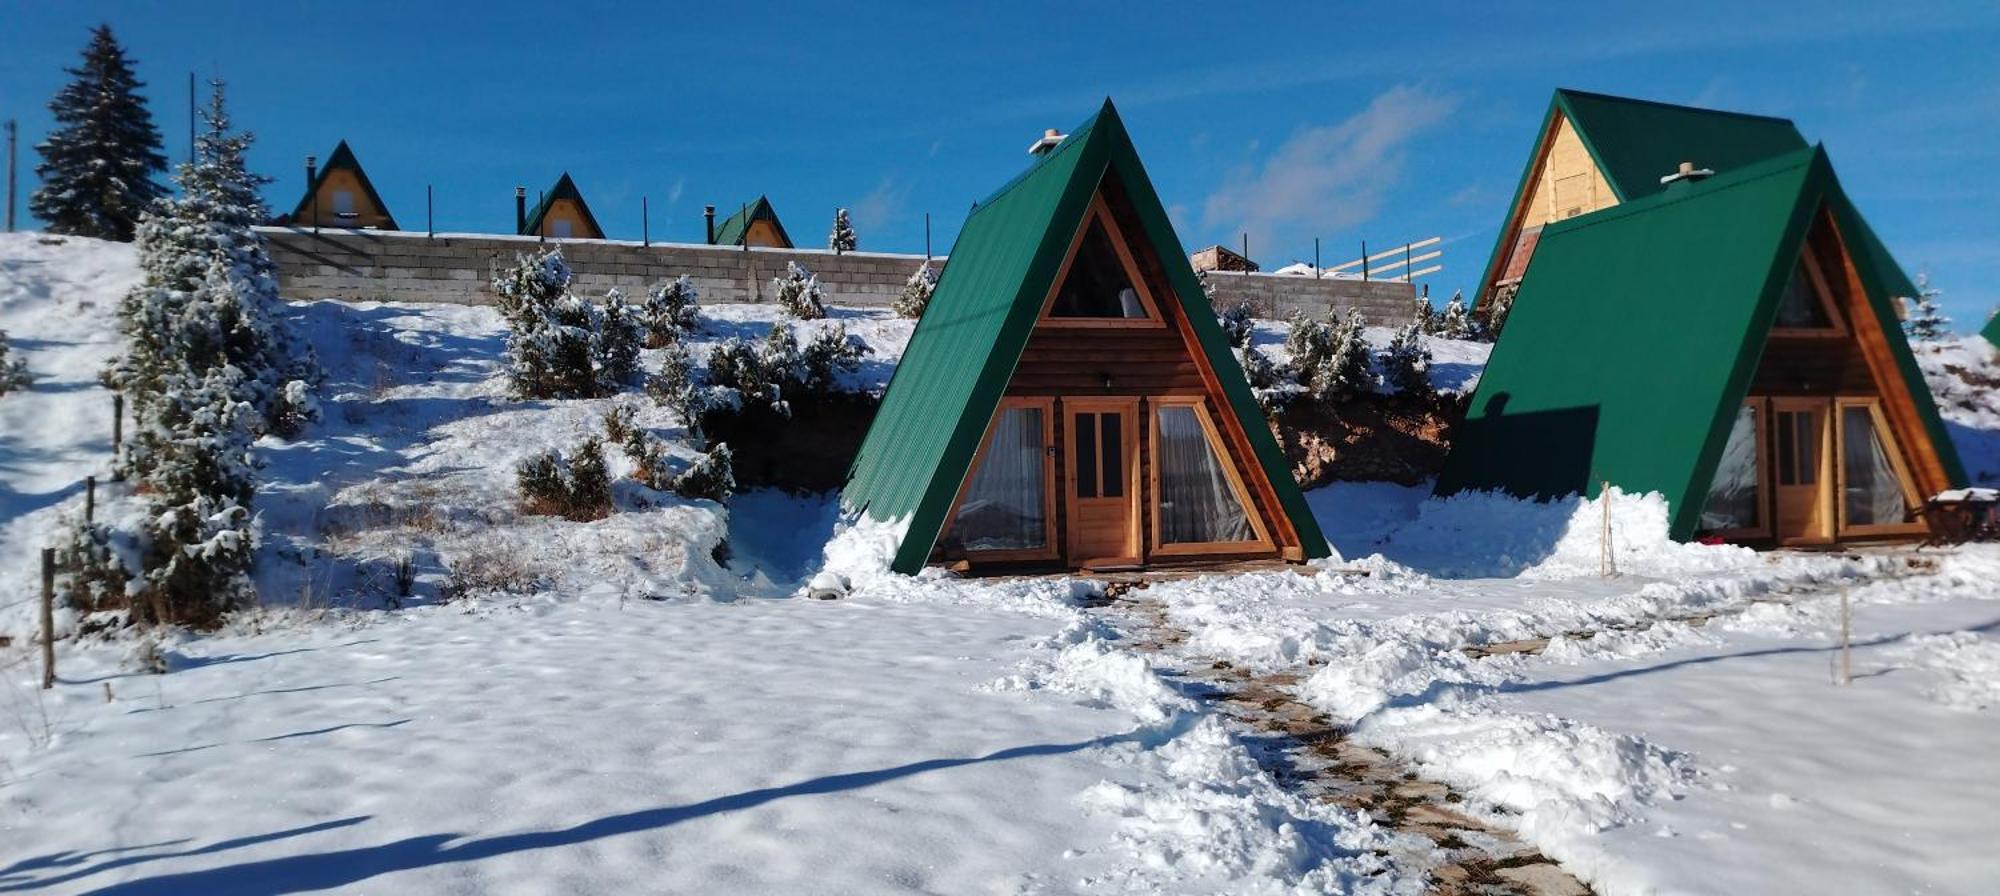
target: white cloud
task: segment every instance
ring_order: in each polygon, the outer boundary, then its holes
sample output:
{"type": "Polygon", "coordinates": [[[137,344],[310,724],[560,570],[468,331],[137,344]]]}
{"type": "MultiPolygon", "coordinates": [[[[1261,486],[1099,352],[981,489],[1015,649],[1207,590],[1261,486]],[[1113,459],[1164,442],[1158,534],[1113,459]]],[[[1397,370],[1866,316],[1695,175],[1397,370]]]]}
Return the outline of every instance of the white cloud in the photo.
{"type": "Polygon", "coordinates": [[[1248,232],[1254,253],[1260,244],[1268,246],[1275,231],[1300,224],[1330,236],[1374,218],[1389,191],[1402,179],[1407,144],[1446,119],[1457,105],[1457,99],[1412,86],[1397,86],[1375,97],[1362,111],[1337,123],[1300,129],[1262,160],[1232,171],[1204,203],[1203,222],[1208,229],[1248,232]]]}
{"type": "Polygon", "coordinates": [[[903,216],[912,190],[912,184],[901,182],[895,175],[885,175],[874,188],[850,206],[851,219],[858,232],[865,238],[867,231],[862,228],[884,229],[903,216]]]}

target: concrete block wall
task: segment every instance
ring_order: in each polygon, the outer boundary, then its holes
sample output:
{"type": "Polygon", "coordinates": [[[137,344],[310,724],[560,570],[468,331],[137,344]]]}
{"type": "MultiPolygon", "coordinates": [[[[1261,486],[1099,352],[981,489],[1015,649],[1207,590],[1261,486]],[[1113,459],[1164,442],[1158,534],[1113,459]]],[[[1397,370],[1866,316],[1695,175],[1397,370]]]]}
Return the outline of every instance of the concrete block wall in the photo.
{"type": "MultiPolygon", "coordinates": [[[[520,254],[559,244],[576,275],[574,288],[580,295],[599,295],[614,287],[636,300],[651,286],[684,274],[693,280],[704,303],[772,302],[772,282],[794,260],[817,274],[832,304],[887,307],[925,258],[915,255],[858,252],[839,255],[824,250],[774,249],[602,240],[549,240],[503,235],[443,234],[433,237],[415,233],[268,227],[259,229],[267,238],[279,274],[281,294],[288,299],[492,304],[497,298],[489,286],[493,274],[520,254]]],[[[1408,321],[1413,309],[1411,285],[1266,274],[1212,273],[1218,305],[1228,306],[1247,298],[1261,316],[1283,318],[1298,310],[1320,315],[1330,308],[1359,309],[1372,324],[1390,325],[1408,321]]],[[[943,272],[944,257],[932,259],[933,270],[943,272]]]]}

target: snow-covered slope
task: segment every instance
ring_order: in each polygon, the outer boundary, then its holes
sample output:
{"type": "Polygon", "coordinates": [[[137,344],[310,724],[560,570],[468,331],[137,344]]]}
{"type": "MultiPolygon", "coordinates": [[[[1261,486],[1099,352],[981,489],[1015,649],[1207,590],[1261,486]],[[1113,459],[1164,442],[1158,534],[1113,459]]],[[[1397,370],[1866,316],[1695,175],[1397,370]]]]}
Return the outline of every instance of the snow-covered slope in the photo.
{"type": "Polygon", "coordinates": [[[2000,352],[1978,335],[1966,335],[1935,343],[1915,345],[1914,351],[1973,484],[1987,486],[2000,485],[2000,352]]]}

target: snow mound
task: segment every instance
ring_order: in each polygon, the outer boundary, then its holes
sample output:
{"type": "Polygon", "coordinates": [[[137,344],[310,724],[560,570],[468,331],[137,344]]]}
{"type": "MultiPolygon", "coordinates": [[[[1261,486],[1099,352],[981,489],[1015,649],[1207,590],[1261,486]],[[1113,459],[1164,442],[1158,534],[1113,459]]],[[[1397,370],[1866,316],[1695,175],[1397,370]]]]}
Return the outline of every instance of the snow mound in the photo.
{"type": "Polygon", "coordinates": [[[1129,713],[1148,726],[1168,725],[1182,714],[1196,710],[1195,702],[1171,689],[1143,656],[1117,648],[1110,633],[1100,622],[1080,615],[1057,634],[1035,645],[1051,649],[1052,653],[1025,661],[1021,671],[992,683],[995,690],[1044,690],[1076,696],[1087,705],[1110,707],[1129,713]]]}
{"type": "Polygon", "coordinates": [[[1445,577],[1518,577],[1547,580],[1600,575],[1605,500],[1611,503],[1610,529],[1614,572],[1663,577],[1753,569],[1764,562],[1755,551],[1739,547],[1680,543],[1669,538],[1668,503],[1659,493],[1631,494],[1613,486],[1605,496],[1587,500],[1574,496],[1546,501],[1534,501],[1492,492],[1465,492],[1424,502],[1418,508],[1416,519],[1391,532],[1381,545],[1384,556],[1445,577]]]}
{"type": "Polygon", "coordinates": [[[1958,631],[1942,634],[1912,636],[1900,652],[1914,666],[1930,674],[1935,680],[1923,691],[1928,698],[1951,708],[1970,711],[2000,707],[2000,644],[1972,631],[1958,631]]]}

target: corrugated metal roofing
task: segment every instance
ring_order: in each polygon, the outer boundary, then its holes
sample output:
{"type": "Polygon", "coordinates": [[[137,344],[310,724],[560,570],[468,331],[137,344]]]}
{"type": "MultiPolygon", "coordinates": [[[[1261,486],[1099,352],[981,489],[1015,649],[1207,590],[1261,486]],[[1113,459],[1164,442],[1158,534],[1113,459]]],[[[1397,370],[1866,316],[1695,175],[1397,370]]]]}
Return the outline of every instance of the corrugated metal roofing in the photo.
{"type": "Polygon", "coordinates": [[[1114,107],[1107,101],[1101,111],[973,210],[956,240],[934,296],[913,335],[850,472],[842,504],[880,520],[910,520],[893,568],[911,574],[925,563],[1024,347],[1068,246],[1100,181],[1110,172],[1120,179],[1208,358],[1213,365],[1309,557],[1325,556],[1326,544],[1234,360],[1114,107]]]}
{"type": "MultiPolygon", "coordinates": [[[[1595,494],[1605,479],[1630,492],[1658,491],[1670,500],[1674,538],[1691,538],[1734,414],[1748,390],[1788,278],[1816,209],[1830,207],[1844,233],[1858,224],[1822,150],[1814,146],[1552,225],[1544,231],[1501,339],[1488,362],[1440,478],[1439,492],[1492,488],[1525,495],[1595,494]]],[[[1950,476],[1961,482],[1964,476],[1905,342],[1892,336],[1891,347],[1950,476]]],[[[1900,333],[1880,276],[1866,258],[1855,258],[1871,303],[1888,333],[1900,333]]]]}

